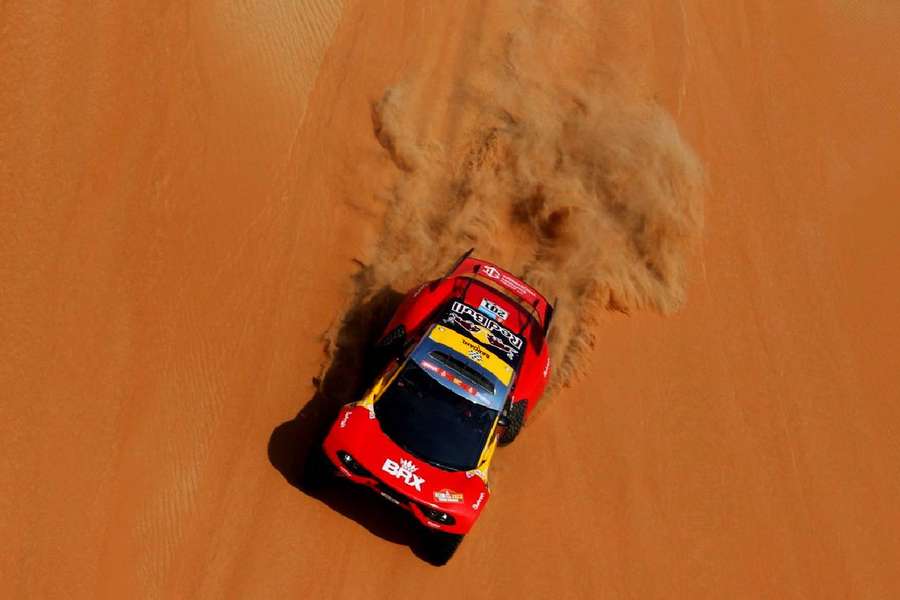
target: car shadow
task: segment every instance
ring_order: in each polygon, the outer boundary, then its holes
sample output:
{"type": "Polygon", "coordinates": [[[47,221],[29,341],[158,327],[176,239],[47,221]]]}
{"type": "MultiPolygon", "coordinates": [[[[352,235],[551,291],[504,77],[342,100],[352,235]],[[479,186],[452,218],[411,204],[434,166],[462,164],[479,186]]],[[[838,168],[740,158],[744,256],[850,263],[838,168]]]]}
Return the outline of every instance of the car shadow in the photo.
{"type": "MultiPolygon", "coordinates": [[[[366,388],[384,366],[372,350],[381,332],[399,305],[404,295],[388,287],[383,288],[354,302],[344,316],[339,330],[330,343],[331,362],[326,372],[319,378],[314,378],[316,392],[295,417],[277,426],[271,434],[268,445],[268,457],[270,462],[293,487],[358,523],[374,534],[390,542],[409,546],[414,553],[424,559],[419,526],[406,511],[385,501],[369,490],[336,477],[327,485],[311,490],[302,485],[303,469],[310,451],[321,442],[344,404],[360,399],[366,388]]],[[[364,285],[357,285],[357,289],[364,289],[364,285]]]]}

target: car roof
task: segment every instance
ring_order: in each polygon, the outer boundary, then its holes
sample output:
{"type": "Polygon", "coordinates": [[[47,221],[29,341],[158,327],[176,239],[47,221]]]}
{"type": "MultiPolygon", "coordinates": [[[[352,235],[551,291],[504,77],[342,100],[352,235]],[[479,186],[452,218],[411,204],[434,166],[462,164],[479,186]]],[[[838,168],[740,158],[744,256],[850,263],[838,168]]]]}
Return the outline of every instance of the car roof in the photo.
{"type": "Polygon", "coordinates": [[[410,359],[418,365],[440,384],[455,393],[471,401],[495,410],[501,410],[515,375],[515,370],[497,354],[476,341],[448,327],[438,324],[432,326],[410,355],[410,359]],[[489,382],[490,386],[480,385],[482,381],[489,382]]]}

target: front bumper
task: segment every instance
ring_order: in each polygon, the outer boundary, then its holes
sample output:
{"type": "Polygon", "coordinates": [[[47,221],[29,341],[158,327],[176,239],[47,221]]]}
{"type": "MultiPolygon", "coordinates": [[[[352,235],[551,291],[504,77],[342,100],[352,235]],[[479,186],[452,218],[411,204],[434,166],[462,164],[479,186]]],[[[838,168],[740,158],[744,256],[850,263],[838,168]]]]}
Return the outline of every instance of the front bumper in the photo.
{"type": "Polygon", "coordinates": [[[475,521],[464,514],[457,514],[447,507],[425,502],[412,498],[393,486],[371,474],[367,476],[355,473],[348,469],[338,457],[338,449],[330,448],[326,440],[326,444],[323,448],[325,456],[332,462],[338,474],[353,483],[367,487],[387,501],[402,508],[412,514],[414,518],[427,528],[460,535],[468,533],[475,521]],[[440,523],[429,517],[426,513],[434,511],[450,515],[455,521],[451,524],[440,523]]]}

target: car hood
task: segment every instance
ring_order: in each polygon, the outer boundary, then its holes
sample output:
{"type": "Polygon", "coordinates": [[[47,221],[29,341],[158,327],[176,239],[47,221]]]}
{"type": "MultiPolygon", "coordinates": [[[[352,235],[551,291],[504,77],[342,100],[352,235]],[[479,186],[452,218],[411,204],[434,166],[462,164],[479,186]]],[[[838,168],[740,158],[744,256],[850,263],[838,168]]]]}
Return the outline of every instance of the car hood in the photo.
{"type": "Polygon", "coordinates": [[[373,411],[364,405],[356,404],[343,407],[325,443],[325,451],[334,452],[342,450],[348,453],[378,480],[400,494],[417,502],[428,505],[464,518],[473,519],[484,506],[490,494],[485,474],[477,470],[463,471],[445,471],[411,454],[396,444],[382,431],[373,411]]]}

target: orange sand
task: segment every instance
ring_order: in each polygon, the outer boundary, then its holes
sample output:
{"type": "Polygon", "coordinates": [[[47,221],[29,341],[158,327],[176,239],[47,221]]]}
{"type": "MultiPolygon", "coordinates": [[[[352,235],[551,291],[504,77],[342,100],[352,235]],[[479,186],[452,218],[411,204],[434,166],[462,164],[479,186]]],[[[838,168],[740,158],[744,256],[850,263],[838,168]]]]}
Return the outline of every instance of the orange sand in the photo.
{"type": "Polygon", "coordinates": [[[560,10],[514,2],[277,2],[255,7],[154,2],[76,4],[11,0],[0,8],[0,425],[0,597],[615,598],[900,598],[900,392],[897,297],[900,133],[900,9],[893,2],[572,2],[560,10]],[[419,134],[451,147],[468,115],[439,110],[462,80],[484,68],[485,50],[516,31],[528,33],[554,60],[544,76],[578,78],[596,63],[613,67],[642,96],[656,99],[671,113],[706,168],[705,235],[689,271],[687,305],[674,316],[602,314],[586,377],[559,393],[513,446],[498,453],[493,474],[494,497],[483,518],[447,568],[429,567],[405,545],[405,521],[362,495],[366,508],[337,510],[291,487],[270,459],[270,439],[315,395],[312,379],[323,370],[323,341],[353,294],[354,259],[369,261],[379,236],[377,215],[398,171],[372,132],[371,103],[394,83],[415,79],[422,86],[408,117],[419,134]]]}

